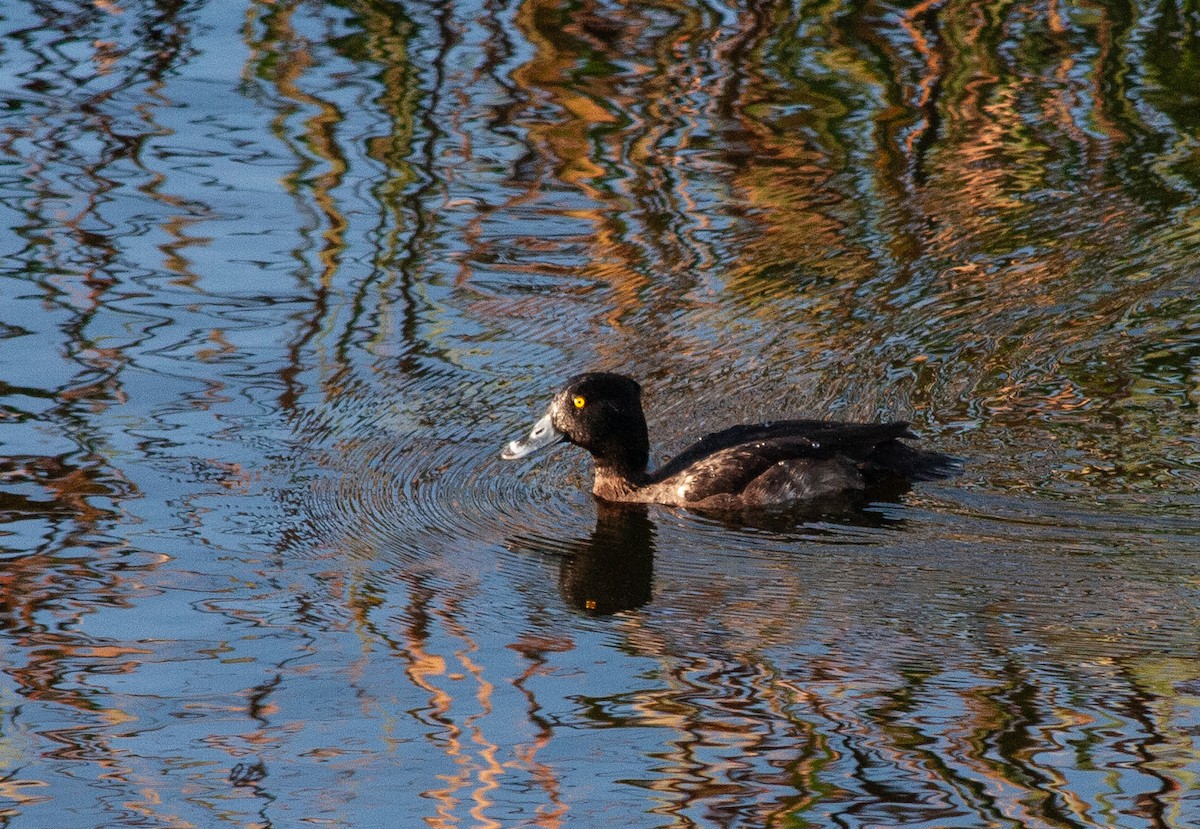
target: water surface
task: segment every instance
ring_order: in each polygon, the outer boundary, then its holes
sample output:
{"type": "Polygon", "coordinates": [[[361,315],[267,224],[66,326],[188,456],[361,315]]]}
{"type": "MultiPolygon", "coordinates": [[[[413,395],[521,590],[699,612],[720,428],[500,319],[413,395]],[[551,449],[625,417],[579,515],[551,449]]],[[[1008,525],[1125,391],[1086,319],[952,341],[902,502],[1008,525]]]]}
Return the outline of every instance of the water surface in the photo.
{"type": "Polygon", "coordinates": [[[653,2],[13,2],[0,16],[0,825],[14,827],[365,826],[895,827],[1190,827],[1200,822],[1200,77],[1200,17],[1192,4],[653,2]],[[968,459],[964,474],[849,512],[726,519],[659,507],[616,509],[594,502],[581,452],[504,465],[497,450],[531,424],[563,378],[589,368],[619,369],[643,381],[656,461],[709,429],[781,415],[910,420],[923,442],[968,459]]]}

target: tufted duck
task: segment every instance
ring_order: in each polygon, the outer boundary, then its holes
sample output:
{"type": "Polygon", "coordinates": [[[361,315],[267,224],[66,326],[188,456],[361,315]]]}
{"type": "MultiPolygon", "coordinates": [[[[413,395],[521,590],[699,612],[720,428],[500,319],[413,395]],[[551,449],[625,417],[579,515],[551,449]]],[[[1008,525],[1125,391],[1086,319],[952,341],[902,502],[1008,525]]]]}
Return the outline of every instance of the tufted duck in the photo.
{"type": "Polygon", "coordinates": [[[654,472],[647,471],[649,452],[648,431],[641,405],[641,386],[634,380],[616,373],[584,373],[570,379],[526,438],[507,443],[500,456],[506,460],[518,459],[562,441],[573,443],[592,453],[595,467],[594,495],[607,501],[656,503],[710,510],[743,510],[819,500],[889,482],[946,477],[959,469],[959,462],[947,455],[910,447],[899,439],[913,437],[906,422],[854,423],[808,420],[783,420],[751,425],[737,425],[704,437],[654,472]]]}

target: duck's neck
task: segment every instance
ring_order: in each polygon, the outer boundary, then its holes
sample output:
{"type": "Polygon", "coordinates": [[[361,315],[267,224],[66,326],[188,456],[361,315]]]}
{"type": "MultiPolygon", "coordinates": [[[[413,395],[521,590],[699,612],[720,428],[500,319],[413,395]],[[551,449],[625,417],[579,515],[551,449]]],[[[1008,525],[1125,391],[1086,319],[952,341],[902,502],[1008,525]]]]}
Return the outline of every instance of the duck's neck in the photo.
{"type": "Polygon", "coordinates": [[[642,419],[637,428],[630,429],[622,433],[623,440],[615,440],[607,445],[596,448],[592,451],[595,467],[594,495],[609,500],[628,500],[648,479],[649,444],[646,423],[642,419]]]}
{"type": "Polygon", "coordinates": [[[646,482],[647,476],[644,465],[639,471],[626,470],[621,472],[618,468],[603,463],[597,459],[595,466],[595,475],[593,489],[593,494],[603,499],[611,501],[621,501],[636,500],[636,494],[640,487],[646,482]]]}

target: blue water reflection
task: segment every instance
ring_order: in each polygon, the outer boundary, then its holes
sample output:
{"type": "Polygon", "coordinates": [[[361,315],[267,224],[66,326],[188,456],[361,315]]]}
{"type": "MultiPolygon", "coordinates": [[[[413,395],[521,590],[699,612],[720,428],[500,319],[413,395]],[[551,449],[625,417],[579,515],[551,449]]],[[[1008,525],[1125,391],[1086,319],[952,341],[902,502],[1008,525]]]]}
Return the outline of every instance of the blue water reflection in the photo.
{"type": "Polygon", "coordinates": [[[555,2],[9,3],[0,28],[0,826],[591,826],[825,826],[1184,827],[1197,825],[1200,581],[1200,347],[1196,13],[1190,6],[555,2]],[[909,419],[925,443],[970,459],[964,475],[849,511],[723,518],[658,507],[611,510],[588,495],[589,467],[579,452],[506,466],[495,455],[567,375],[594,367],[617,368],[643,381],[655,461],[719,426],[781,415],[909,419]]]}

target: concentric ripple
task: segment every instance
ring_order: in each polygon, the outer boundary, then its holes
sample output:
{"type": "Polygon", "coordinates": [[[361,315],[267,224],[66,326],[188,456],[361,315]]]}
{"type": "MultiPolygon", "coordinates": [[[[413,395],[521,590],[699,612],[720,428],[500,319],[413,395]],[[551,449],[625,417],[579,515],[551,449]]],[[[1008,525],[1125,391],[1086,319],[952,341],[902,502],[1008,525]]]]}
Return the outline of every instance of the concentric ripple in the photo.
{"type": "MultiPolygon", "coordinates": [[[[554,540],[588,532],[594,511],[583,472],[583,457],[544,457],[518,463],[500,461],[499,448],[525,425],[527,404],[513,405],[513,414],[487,423],[451,422],[426,425],[407,417],[341,417],[341,434],[319,451],[318,473],[312,480],[310,516],[312,527],[326,543],[347,542],[352,548],[383,547],[389,556],[412,561],[455,550],[503,548],[511,539],[540,538],[553,546],[554,540]],[[392,425],[401,421],[408,429],[392,425]]],[[[442,410],[453,413],[478,411],[450,395],[443,397],[442,410]]],[[[363,406],[360,413],[374,410],[363,406]]]]}

